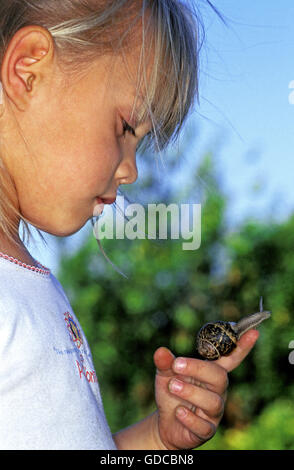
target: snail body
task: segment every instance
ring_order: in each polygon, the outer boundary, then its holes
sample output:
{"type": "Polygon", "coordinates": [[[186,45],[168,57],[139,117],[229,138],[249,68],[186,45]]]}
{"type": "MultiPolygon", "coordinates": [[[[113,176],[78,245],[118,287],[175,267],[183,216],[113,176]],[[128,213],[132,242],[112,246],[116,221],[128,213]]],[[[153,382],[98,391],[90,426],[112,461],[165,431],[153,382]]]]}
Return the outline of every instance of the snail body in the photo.
{"type": "Polygon", "coordinates": [[[254,328],[260,324],[261,322],[270,317],[271,312],[267,311],[263,311],[262,304],[262,297],[260,300],[260,311],[256,313],[245,316],[237,323],[233,322],[219,321],[207,323],[198,331],[196,346],[198,353],[204,358],[210,360],[215,360],[223,356],[229,355],[236,347],[238,341],[243,334],[250,329],[254,328]]]}

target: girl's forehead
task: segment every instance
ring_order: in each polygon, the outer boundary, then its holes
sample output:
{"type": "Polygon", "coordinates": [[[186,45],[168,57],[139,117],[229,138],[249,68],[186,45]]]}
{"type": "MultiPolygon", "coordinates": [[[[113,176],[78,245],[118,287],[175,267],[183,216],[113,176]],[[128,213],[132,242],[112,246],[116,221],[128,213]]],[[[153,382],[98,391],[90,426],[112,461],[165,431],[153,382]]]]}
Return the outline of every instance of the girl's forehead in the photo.
{"type": "Polygon", "coordinates": [[[141,112],[145,102],[147,92],[146,87],[148,83],[148,73],[142,77],[142,74],[138,68],[138,65],[133,58],[129,61],[120,57],[115,60],[114,66],[109,68],[109,72],[112,83],[112,86],[115,92],[119,95],[123,95],[132,104],[134,114],[137,118],[141,112]]]}
{"type": "Polygon", "coordinates": [[[143,124],[150,124],[145,112],[147,91],[149,75],[149,69],[142,72],[140,68],[140,50],[138,49],[130,53],[120,54],[113,56],[100,56],[95,65],[93,72],[93,77],[95,81],[95,86],[99,87],[101,78],[104,83],[104,89],[109,99],[125,111],[130,122],[129,124],[137,127],[138,123],[143,124]],[[144,122],[141,121],[144,114],[144,122]]]}

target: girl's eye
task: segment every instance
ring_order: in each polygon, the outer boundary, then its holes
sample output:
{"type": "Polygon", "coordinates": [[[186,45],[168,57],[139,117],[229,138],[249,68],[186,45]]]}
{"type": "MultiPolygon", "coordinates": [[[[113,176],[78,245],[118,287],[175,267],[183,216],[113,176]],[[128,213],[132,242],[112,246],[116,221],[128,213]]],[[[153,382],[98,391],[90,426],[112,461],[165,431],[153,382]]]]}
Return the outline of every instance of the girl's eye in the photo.
{"type": "Polygon", "coordinates": [[[123,121],[123,136],[125,136],[126,132],[130,132],[133,136],[137,137],[134,129],[124,120],[123,121]]]}

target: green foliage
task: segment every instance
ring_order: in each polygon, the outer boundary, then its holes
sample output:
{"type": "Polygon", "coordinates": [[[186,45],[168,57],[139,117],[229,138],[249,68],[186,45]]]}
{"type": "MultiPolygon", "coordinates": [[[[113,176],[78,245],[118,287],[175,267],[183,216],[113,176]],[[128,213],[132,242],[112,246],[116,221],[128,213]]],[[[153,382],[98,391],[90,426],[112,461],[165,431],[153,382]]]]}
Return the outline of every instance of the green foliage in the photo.
{"type": "MultiPolygon", "coordinates": [[[[212,156],[208,154],[199,167],[191,187],[190,201],[196,202],[194,191],[199,182],[206,188],[202,204],[202,244],[196,251],[182,251],[181,240],[169,240],[158,242],[150,240],[105,240],[102,245],[110,259],[128,275],[129,279],[121,277],[97,251],[97,244],[92,232],[82,247],[72,256],[63,256],[58,276],[82,325],[91,347],[107,417],[113,432],[131,424],[155,410],[154,393],[154,373],[153,354],[159,346],[169,347],[175,355],[195,356],[195,333],[204,322],[219,319],[235,321],[244,315],[258,310],[259,296],[263,296],[265,309],[273,310],[272,318],[261,325],[259,341],[246,360],[230,376],[230,385],[225,414],[221,426],[214,438],[202,447],[217,449],[294,449],[294,409],[292,405],[294,396],[293,372],[294,366],[289,363],[289,342],[294,339],[294,325],[291,318],[294,307],[294,217],[281,224],[247,221],[236,233],[227,233],[225,221],[227,202],[214,168],[212,156]]],[[[169,192],[162,192],[160,202],[177,202],[169,192]]],[[[147,182],[142,182],[145,191],[156,186],[149,173],[147,182]]]]}
{"type": "Polygon", "coordinates": [[[202,450],[214,449],[231,450],[282,450],[293,449],[294,435],[294,414],[293,403],[288,399],[277,399],[273,403],[267,404],[251,423],[241,428],[236,427],[234,428],[222,429],[216,434],[214,438],[199,448],[202,450]]]}

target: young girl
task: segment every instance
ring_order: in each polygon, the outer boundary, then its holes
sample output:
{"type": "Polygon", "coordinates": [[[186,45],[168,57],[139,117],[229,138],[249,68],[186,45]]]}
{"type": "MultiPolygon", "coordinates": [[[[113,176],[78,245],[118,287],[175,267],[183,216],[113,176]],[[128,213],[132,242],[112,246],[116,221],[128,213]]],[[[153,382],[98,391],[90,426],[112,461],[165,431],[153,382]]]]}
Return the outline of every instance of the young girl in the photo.
{"type": "Polygon", "coordinates": [[[98,382],[87,340],[60,284],[50,271],[31,256],[19,236],[19,225],[21,221],[29,234],[28,223],[43,231],[62,237],[76,233],[104,204],[113,203],[120,184],[131,184],[137,177],[135,154],[139,147],[162,149],[178,134],[197,93],[197,65],[200,29],[196,14],[187,7],[187,3],[174,0],[65,0],[2,0],[0,6],[0,25],[1,37],[0,56],[2,89],[0,109],[0,215],[0,448],[6,449],[190,449],[200,445],[213,436],[223,413],[227,384],[227,372],[236,367],[249,352],[259,335],[255,330],[245,334],[232,355],[214,362],[185,358],[175,358],[168,349],[161,347],[154,353],[156,411],[145,419],[112,436],[105,418],[98,382]]]}

